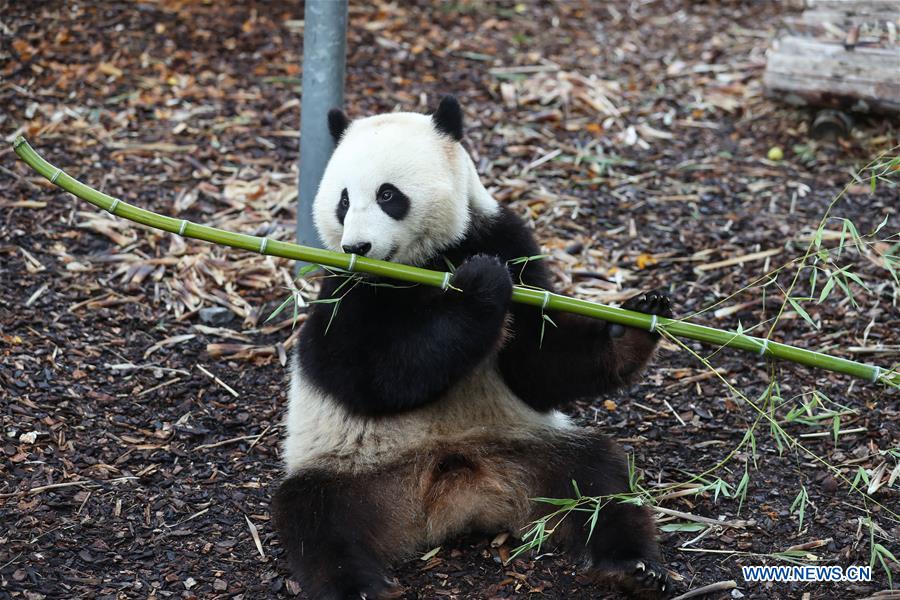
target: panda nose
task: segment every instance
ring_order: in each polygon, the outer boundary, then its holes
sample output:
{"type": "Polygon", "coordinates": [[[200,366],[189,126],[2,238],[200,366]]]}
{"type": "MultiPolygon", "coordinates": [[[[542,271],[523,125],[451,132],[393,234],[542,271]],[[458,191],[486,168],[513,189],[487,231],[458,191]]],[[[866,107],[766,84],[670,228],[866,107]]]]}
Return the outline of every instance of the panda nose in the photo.
{"type": "Polygon", "coordinates": [[[362,242],[357,244],[349,245],[343,245],[342,248],[345,253],[351,254],[355,254],[361,256],[365,256],[372,246],[370,242],[362,242]]]}

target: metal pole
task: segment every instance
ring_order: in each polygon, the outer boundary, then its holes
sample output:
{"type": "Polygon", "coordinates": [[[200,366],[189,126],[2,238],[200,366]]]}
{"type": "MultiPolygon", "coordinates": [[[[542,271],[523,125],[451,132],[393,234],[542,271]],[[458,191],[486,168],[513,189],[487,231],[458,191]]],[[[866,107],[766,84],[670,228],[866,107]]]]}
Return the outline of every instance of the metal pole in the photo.
{"type": "Polygon", "coordinates": [[[303,58],[299,176],[299,192],[297,216],[297,239],[301,245],[321,246],[313,224],[312,203],[326,165],[334,148],[334,144],[328,129],[327,114],[331,108],[342,106],[346,56],[347,0],[306,0],[304,14],[303,58]]]}

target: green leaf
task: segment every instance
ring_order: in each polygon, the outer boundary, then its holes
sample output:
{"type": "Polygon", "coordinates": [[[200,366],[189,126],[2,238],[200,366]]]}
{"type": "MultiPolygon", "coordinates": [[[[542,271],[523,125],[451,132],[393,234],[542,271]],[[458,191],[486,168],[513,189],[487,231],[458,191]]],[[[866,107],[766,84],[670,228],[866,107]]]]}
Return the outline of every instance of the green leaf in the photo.
{"type": "Polygon", "coordinates": [[[863,251],[865,245],[854,223],[850,219],[845,219],[845,222],[850,233],[853,241],[856,245],[859,250],[863,251]]]}
{"type": "Polygon", "coordinates": [[[812,319],[810,316],[800,305],[795,299],[789,296],[787,298],[789,302],[798,314],[809,324],[814,328],[818,330],[818,326],[812,319]]]}
{"type": "Polygon", "coordinates": [[[835,285],[835,276],[831,276],[827,281],[823,288],[821,293],[819,296],[818,303],[822,303],[829,295],[835,285]]]}
{"type": "Polygon", "coordinates": [[[855,282],[867,292],[871,293],[870,289],[861,279],[858,275],[854,273],[849,271],[845,271],[845,276],[855,282]]]}
{"type": "Polygon", "coordinates": [[[542,312],[542,319],[540,332],[539,343],[539,348],[542,348],[542,343],[544,338],[545,330],[546,323],[548,322],[554,327],[558,327],[555,323],[547,314],[542,312]]]}
{"type": "Polygon", "coordinates": [[[809,281],[810,285],[810,295],[815,297],[815,291],[817,282],[817,278],[818,268],[812,267],[809,281]]]}
{"type": "Polygon", "coordinates": [[[814,245],[817,250],[821,248],[821,244],[824,232],[825,226],[825,222],[823,221],[818,228],[815,234],[814,239],[814,245]]]}
{"type": "Polygon", "coordinates": [[[749,481],[750,479],[746,463],[744,473],[736,489],[736,494],[739,498],[739,505],[737,511],[739,515],[743,504],[746,499],[746,495],[748,490],[749,481]]]}
{"type": "Polygon", "coordinates": [[[441,549],[441,546],[438,546],[420,557],[420,560],[424,561],[428,561],[439,553],[441,549]]]}
{"type": "Polygon", "coordinates": [[[315,271],[319,270],[322,266],[315,264],[307,264],[300,268],[297,272],[293,280],[296,281],[305,277],[315,271]]]}
{"type": "Polygon", "coordinates": [[[281,303],[277,308],[273,310],[271,314],[265,319],[264,323],[267,323],[273,319],[285,309],[290,304],[294,302],[294,297],[292,293],[288,298],[281,303]]]}
{"type": "Polygon", "coordinates": [[[577,500],[573,499],[545,498],[547,497],[536,497],[532,499],[533,501],[558,506],[568,506],[577,504],[577,500]]]}
{"type": "Polygon", "coordinates": [[[550,257],[549,255],[541,254],[540,255],[528,256],[514,258],[507,261],[507,265],[515,265],[525,263],[532,261],[542,260],[550,257]]]}
{"type": "Polygon", "coordinates": [[[837,446],[839,440],[839,436],[841,424],[840,415],[836,414],[833,418],[832,422],[832,426],[834,441],[834,445],[837,446]]]}
{"type": "Polygon", "coordinates": [[[805,510],[808,499],[808,495],[804,485],[802,486],[800,491],[792,503],[789,510],[792,515],[795,511],[798,512],[799,518],[799,530],[802,530],[803,523],[805,514],[805,510]]]}
{"type": "Polygon", "coordinates": [[[455,273],[455,269],[456,269],[455,265],[447,258],[444,255],[443,259],[447,268],[450,273],[455,273]]]}
{"type": "Polygon", "coordinates": [[[851,484],[852,487],[857,487],[857,485],[861,480],[866,486],[870,485],[869,475],[863,467],[858,467],[857,472],[851,484]]]}
{"type": "Polygon", "coordinates": [[[576,499],[581,499],[582,497],[581,493],[577,484],[576,480],[572,479],[571,483],[575,492],[576,499]]]}

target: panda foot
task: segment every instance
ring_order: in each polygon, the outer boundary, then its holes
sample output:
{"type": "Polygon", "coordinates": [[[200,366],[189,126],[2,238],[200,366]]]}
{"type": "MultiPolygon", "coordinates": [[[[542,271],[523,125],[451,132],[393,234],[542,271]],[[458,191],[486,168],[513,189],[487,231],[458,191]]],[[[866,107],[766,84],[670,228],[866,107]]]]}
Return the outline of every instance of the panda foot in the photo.
{"type": "MultiPolygon", "coordinates": [[[[668,318],[672,316],[671,302],[668,296],[664,292],[658,291],[651,291],[632,297],[623,303],[622,308],[652,315],[656,315],[668,318]]],[[[625,334],[626,327],[618,324],[612,324],[610,327],[610,335],[613,337],[620,337],[625,334]]]]}
{"type": "Polygon", "coordinates": [[[380,578],[365,582],[359,581],[346,586],[342,586],[342,589],[333,596],[342,600],[388,600],[402,598],[404,593],[403,588],[399,586],[395,580],[390,580],[386,578],[380,578]]]}
{"type": "Polygon", "coordinates": [[[652,560],[643,559],[639,560],[615,561],[604,561],[595,568],[595,576],[598,581],[608,583],[614,586],[628,597],[637,600],[659,600],[671,597],[674,590],[666,569],[659,563],[652,560]]]}

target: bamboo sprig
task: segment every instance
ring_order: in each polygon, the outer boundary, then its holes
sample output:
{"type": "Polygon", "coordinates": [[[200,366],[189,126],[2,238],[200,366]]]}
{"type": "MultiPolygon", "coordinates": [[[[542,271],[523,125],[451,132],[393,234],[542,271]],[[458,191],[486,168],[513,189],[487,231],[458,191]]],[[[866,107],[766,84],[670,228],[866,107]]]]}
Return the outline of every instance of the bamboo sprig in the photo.
{"type": "MultiPolygon", "coordinates": [[[[78,181],[40,156],[23,137],[19,135],[13,143],[14,152],[34,170],[60,188],[118,217],[186,237],[274,256],[440,288],[446,290],[450,287],[451,273],[432,270],[305,246],[273,239],[232,232],[158,214],[132,205],[94,189],[78,181]]],[[[763,338],[749,336],[741,332],[722,330],[679,320],[650,315],[557,294],[544,290],[516,285],[513,289],[511,301],[537,307],[544,311],[558,311],[571,313],[650,331],[662,330],[674,336],[696,340],[704,343],[743,350],[762,356],[779,359],[850,375],[873,382],[880,381],[892,386],[900,386],[900,372],[792,346],[763,338]]]]}

